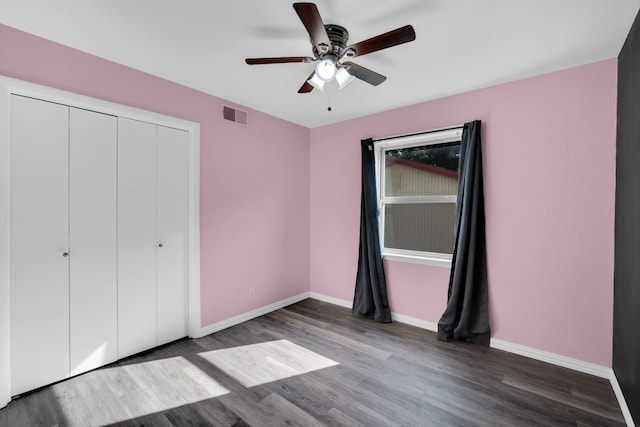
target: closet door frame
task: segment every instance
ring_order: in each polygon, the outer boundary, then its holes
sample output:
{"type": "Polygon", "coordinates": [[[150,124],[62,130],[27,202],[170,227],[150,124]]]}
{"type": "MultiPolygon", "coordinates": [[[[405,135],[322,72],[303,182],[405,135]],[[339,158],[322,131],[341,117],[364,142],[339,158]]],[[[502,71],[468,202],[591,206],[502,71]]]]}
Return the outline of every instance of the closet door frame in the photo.
{"type": "Polygon", "coordinates": [[[189,204],[188,209],[189,231],[188,254],[188,336],[194,338],[201,336],[200,311],[200,252],[199,229],[199,203],[200,127],[199,123],[176,118],[77,94],[2,76],[0,76],[0,409],[11,400],[10,353],[10,184],[10,95],[19,95],[62,104],[73,107],[173,128],[188,132],[189,156],[189,204]]]}

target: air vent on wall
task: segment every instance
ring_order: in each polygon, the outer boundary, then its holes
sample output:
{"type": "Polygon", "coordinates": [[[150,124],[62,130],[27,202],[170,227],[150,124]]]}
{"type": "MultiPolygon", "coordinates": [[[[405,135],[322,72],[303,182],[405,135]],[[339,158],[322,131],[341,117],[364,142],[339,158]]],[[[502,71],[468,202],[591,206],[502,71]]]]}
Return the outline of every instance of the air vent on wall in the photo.
{"type": "Polygon", "coordinates": [[[231,121],[237,123],[244,126],[248,126],[248,112],[236,109],[224,105],[223,112],[223,119],[231,121]]]}

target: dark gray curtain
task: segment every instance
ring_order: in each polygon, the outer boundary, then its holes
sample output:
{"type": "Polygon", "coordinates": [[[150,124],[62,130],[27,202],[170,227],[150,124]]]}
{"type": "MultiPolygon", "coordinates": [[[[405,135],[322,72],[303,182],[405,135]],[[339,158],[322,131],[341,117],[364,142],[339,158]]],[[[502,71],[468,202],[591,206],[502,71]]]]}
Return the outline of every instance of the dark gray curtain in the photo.
{"type": "Polygon", "coordinates": [[[357,316],[370,319],[379,322],[391,323],[391,314],[388,302],[385,276],[379,238],[377,211],[377,199],[375,165],[373,141],[369,139],[361,141],[362,157],[362,183],[359,257],[352,313],[357,316]]]}
{"type": "Polygon", "coordinates": [[[459,184],[457,198],[455,230],[455,243],[448,292],[447,306],[438,324],[438,339],[443,341],[452,340],[464,340],[472,342],[488,344],[490,339],[490,328],[489,324],[485,226],[481,140],[481,121],[474,121],[464,125],[460,150],[460,161],[459,184]]]}

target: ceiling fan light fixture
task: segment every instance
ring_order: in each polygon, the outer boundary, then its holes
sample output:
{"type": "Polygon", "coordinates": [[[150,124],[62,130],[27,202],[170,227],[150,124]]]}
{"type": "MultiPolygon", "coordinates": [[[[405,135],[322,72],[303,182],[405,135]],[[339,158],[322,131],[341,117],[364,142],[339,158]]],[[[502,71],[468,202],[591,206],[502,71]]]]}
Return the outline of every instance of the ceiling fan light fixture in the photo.
{"type": "Polygon", "coordinates": [[[355,77],[348,72],[346,68],[342,67],[337,70],[337,71],[335,75],[335,78],[338,83],[339,87],[340,91],[341,90],[353,81],[355,77]]]}
{"type": "Polygon", "coordinates": [[[312,56],[297,56],[262,58],[248,58],[244,60],[248,65],[316,62],[313,73],[307,79],[299,89],[297,93],[310,93],[314,88],[323,91],[326,83],[337,79],[340,90],[344,88],[355,78],[365,82],[373,86],[377,86],[386,80],[384,76],[350,61],[342,62],[343,58],[355,58],[415,40],[416,36],[415,31],[410,24],[367,39],[355,44],[348,45],[349,33],[345,27],[333,24],[324,24],[316,5],[310,2],[295,2],[293,7],[310,37],[312,56]]]}
{"type": "Polygon", "coordinates": [[[324,81],[318,77],[318,73],[316,72],[311,79],[308,80],[308,83],[312,85],[312,86],[320,91],[324,91],[324,89],[325,81],[324,81]]]}
{"type": "Polygon", "coordinates": [[[325,82],[331,81],[335,78],[337,70],[336,64],[334,58],[331,56],[327,56],[320,60],[316,66],[315,71],[315,75],[320,79],[325,82]]]}

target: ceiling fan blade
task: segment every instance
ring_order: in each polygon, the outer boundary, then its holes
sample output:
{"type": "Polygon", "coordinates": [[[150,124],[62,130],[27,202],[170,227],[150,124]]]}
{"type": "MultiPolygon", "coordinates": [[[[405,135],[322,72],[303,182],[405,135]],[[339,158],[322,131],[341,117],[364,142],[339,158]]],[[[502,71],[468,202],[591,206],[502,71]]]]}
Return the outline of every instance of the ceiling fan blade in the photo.
{"type": "Polygon", "coordinates": [[[353,50],[354,54],[349,56],[355,57],[360,56],[374,52],[394,46],[415,40],[416,36],[413,27],[410,25],[405,26],[377,36],[371,38],[355,44],[348,47],[347,50],[353,50]]]}
{"type": "Polygon", "coordinates": [[[315,71],[310,74],[310,75],[305,81],[298,91],[298,93],[307,93],[311,92],[314,88],[308,81],[314,76],[315,72],[315,71]]]}
{"type": "Polygon", "coordinates": [[[276,57],[272,58],[248,58],[245,60],[247,64],[252,65],[272,64],[281,63],[296,63],[300,62],[303,63],[307,63],[313,61],[313,58],[307,57],[276,57]]]}
{"type": "Polygon", "coordinates": [[[349,74],[372,85],[377,86],[386,80],[386,77],[380,74],[359,65],[352,62],[345,62],[343,64],[349,74]]]}
{"type": "Polygon", "coordinates": [[[294,3],[293,7],[298,15],[310,36],[312,45],[320,52],[323,53],[331,49],[331,43],[325,29],[324,24],[315,3],[294,3]]]}

